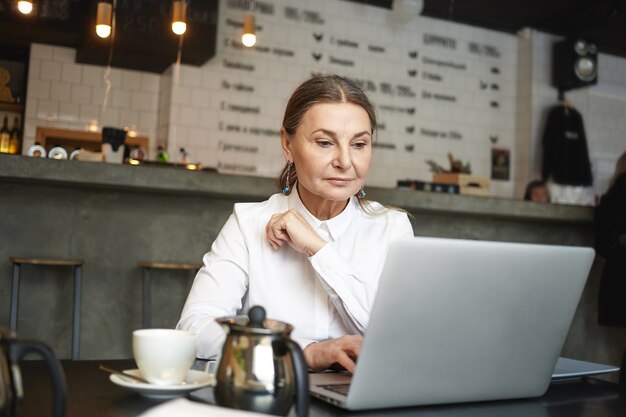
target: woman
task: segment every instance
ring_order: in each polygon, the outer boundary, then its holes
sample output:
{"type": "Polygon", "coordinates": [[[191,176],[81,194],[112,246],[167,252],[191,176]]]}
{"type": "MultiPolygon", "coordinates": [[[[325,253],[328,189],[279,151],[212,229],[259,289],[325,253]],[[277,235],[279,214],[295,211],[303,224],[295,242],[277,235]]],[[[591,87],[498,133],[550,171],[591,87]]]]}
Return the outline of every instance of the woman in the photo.
{"type": "Polygon", "coordinates": [[[220,353],[225,334],[213,319],[246,311],[252,305],[263,305],[269,317],[294,324],[293,337],[303,349],[308,366],[318,371],[337,363],[352,373],[369,316],[388,245],[395,239],[414,235],[406,213],[366,201],[364,187],[372,156],[372,141],[376,124],[375,111],[364,92],[350,80],[336,75],[324,75],[311,78],[296,89],[287,105],[281,130],[281,146],[286,163],[279,180],[282,192],[261,203],[239,203],[203,260],[204,265],[197,275],[182,313],[178,328],[196,331],[199,336],[199,357],[211,357],[220,353]]]}
{"type": "Polygon", "coordinates": [[[599,325],[626,327],[626,152],[621,155],[616,164],[615,172],[610,182],[609,190],[603,195],[595,213],[595,247],[598,254],[604,257],[606,261],[601,277],[599,295],[599,325]]]}

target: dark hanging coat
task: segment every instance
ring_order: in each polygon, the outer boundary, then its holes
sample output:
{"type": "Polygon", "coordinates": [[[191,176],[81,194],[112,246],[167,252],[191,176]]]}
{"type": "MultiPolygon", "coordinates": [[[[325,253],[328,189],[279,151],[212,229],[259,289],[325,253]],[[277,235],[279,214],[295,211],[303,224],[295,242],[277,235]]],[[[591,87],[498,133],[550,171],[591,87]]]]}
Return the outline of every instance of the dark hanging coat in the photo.
{"type": "Polygon", "coordinates": [[[598,254],[607,259],[601,276],[598,305],[599,321],[601,325],[626,327],[626,172],[616,179],[615,183],[602,197],[600,203],[595,212],[595,247],[598,254]]]}
{"type": "Polygon", "coordinates": [[[559,105],[550,110],[545,128],[542,142],[543,148],[542,180],[547,181],[552,177],[555,183],[566,185],[587,186],[592,185],[592,175],[582,115],[572,107],[559,105]]]}

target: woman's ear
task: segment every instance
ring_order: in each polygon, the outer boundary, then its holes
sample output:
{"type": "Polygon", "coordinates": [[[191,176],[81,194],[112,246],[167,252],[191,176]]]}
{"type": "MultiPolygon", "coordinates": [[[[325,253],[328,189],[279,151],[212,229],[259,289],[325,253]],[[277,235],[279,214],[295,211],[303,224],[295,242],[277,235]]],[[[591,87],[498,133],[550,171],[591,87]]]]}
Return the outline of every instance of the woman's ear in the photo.
{"type": "Polygon", "coordinates": [[[293,161],[293,160],[290,147],[291,143],[289,139],[289,137],[284,127],[282,127],[280,131],[281,139],[281,147],[286,161],[293,161]]]}

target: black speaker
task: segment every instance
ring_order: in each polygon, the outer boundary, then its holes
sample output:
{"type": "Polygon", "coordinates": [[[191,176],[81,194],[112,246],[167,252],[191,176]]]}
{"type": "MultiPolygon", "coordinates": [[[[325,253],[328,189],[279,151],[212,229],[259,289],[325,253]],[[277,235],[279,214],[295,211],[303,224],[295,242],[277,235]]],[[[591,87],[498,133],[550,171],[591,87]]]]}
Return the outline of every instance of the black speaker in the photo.
{"type": "Polygon", "coordinates": [[[595,84],[597,83],[598,71],[597,47],[594,43],[583,39],[567,39],[553,44],[553,85],[563,91],[582,87],[595,84]]]}

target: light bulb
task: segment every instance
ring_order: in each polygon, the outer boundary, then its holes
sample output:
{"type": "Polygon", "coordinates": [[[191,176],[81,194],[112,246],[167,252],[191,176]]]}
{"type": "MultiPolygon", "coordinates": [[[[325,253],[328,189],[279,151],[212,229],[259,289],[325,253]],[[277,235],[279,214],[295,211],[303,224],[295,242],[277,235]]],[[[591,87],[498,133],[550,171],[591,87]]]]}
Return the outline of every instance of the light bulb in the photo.
{"type": "Polygon", "coordinates": [[[421,14],[423,7],[424,0],[393,0],[392,3],[392,9],[391,7],[392,16],[397,23],[404,24],[408,23],[411,20],[421,14]]]}
{"type": "Polygon", "coordinates": [[[247,47],[251,47],[255,45],[256,43],[256,35],[252,34],[243,34],[242,37],[242,44],[247,47]]]}
{"type": "Polygon", "coordinates": [[[175,22],[172,22],[172,31],[177,35],[183,35],[186,31],[186,23],[184,22],[179,21],[175,22]]]}
{"type": "Polygon", "coordinates": [[[96,25],[96,32],[99,37],[103,38],[107,38],[110,36],[111,32],[111,26],[103,24],[99,24],[101,25],[96,25]]]}
{"type": "Polygon", "coordinates": [[[31,13],[33,9],[33,5],[32,1],[23,0],[19,0],[17,4],[18,10],[23,14],[29,14],[31,13]]]}

